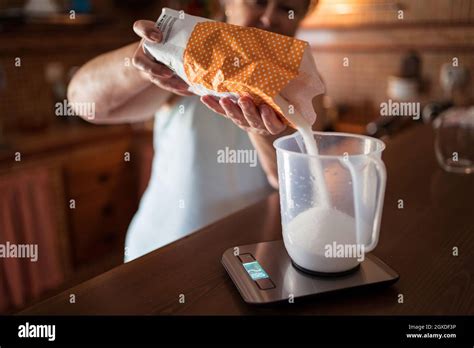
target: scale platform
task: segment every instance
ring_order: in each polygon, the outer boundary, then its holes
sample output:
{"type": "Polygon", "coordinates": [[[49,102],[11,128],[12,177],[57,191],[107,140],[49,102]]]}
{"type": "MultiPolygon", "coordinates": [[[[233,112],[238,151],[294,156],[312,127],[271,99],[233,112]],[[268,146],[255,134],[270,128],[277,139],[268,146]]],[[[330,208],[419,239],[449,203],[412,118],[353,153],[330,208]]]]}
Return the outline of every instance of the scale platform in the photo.
{"type": "Polygon", "coordinates": [[[239,256],[234,254],[235,248],[231,248],[225,251],[221,261],[227,272],[236,286],[245,302],[252,304],[264,304],[317,295],[356,288],[394,284],[400,277],[395,271],[374,255],[366,254],[365,259],[354,272],[344,275],[330,277],[310,275],[295,268],[284,246],[283,240],[274,241],[238,246],[239,256]]]}

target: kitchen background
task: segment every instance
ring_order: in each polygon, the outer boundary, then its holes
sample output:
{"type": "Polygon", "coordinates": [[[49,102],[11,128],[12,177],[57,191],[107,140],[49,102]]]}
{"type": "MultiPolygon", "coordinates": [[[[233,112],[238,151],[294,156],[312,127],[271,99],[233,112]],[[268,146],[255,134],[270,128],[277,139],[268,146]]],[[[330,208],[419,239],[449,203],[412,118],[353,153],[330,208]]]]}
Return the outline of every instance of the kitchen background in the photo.
{"type": "MultiPolygon", "coordinates": [[[[75,116],[55,116],[56,103],[65,101],[67,83],[77,68],[93,57],[137,40],[131,28],[136,19],[156,20],[163,6],[183,9],[189,13],[213,17],[219,10],[219,1],[97,0],[93,1],[0,0],[0,243],[34,243],[39,245],[39,262],[10,258],[0,259],[0,314],[13,312],[120,264],[123,259],[125,233],[147,183],[153,154],[151,123],[113,126],[93,126],[75,116]]],[[[474,0],[320,0],[317,10],[305,20],[300,36],[311,43],[318,67],[327,85],[325,105],[329,118],[328,129],[369,134],[380,137],[389,137],[418,122],[430,122],[441,110],[453,105],[473,105],[474,93],[470,76],[474,70],[474,0]],[[418,121],[408,118],[380,118],[380,104],[390,99],[420,101],[424,116],[418,121]]]]}

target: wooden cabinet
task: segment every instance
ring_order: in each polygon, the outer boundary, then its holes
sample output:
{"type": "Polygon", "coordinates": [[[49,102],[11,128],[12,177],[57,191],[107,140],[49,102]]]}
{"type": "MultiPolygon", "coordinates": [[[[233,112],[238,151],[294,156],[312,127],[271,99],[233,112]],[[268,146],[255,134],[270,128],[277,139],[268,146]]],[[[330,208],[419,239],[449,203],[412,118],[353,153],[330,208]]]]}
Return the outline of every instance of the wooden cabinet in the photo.
{"type": "MultiPolygon", "coordinates": [[[[66,282],[74,277],[76,273],[112,258],[115,264],[121,263],[123,259],[124,241],[128,226],[138,206],[138,181],[141,156],[133,145],[133,132],[129,126],[95,126],[81,124],[79,125],[62,125],[34,135],[19,135],[11,137],[8,150],[0,151],[0,183],[15,177],[27,176],[31,186],[46,185],[41,181],[35,182],[35,173],[50,173],[54,173],[54,181],[39,193],[40,197],[51,194],[54,198],[53,213],[34,227],[51,240],[58,241],[53,247],[61,250],[53,250],[57,256],[54,267],[60,267],[63,272],[62,280],[66,282]],[[20,161],[15,160],[18,154],[22,157],[20,161]]],[[[29,216],[22,210],[28,210],[31,205],[27,204],[16,204],[8,208],[13,220],[18,216],[29,216]]],[[[23,299],[10,303],[14,307],[18,307],[33,300],[26,295],[23,299]]],[[[13,275],[15,283],[20,278],[24,278],[25,284],[31,281],[26,274],[20,275],[13,275]]],[[[23,234],[14,226],[9,233],[9,237],[23,234]]],[[[33,295],[38,296],[50,289],[46,286],[33,295]]],[[[9,238],[0,232],[0,242],[9,238]]],[[[5,192],[0,192],[0,196],[6,193],[7,185],[0,186],[5,192]]],[[[43,270],[41,274],[48,274],[48,270],[43,270]]],[[[57,287],[59,282],[49,286],[57,287]]]]}
{"type": "Polygon", "coordinates": [[[113,141],[82,149],[68,159],[64,167],[64,174],[67,199],[71,208],[69,213],[71,230],[74,247],[74,263],[78,265],[92,261],[112,251],[123,250],[124,236],[137,204],[136,197],[135,173],[133,163],[129,158],[131,150],[131,144],[130,139],[118,139],[113,141]]]}

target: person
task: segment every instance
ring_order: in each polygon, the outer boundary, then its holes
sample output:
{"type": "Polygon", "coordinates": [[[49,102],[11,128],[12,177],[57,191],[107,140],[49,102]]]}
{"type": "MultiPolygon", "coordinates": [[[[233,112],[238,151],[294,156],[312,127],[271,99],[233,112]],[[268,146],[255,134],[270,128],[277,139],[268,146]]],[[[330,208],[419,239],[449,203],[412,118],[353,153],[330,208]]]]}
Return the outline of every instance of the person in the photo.
{"type": "MultiPolygon", "coordinates": [[[[99,124],[110,124],[145,121],[154,116],[154,156],[150,181],[128,230],[125,245],[125,262],[132,260],[191,233],[262,198],[278,187],[276,156],[272,143],[278,137],[292,133],[268,105],[256,106],[249,95],[242,96],[234,103],[229,97],[218,100],[211,96],[198,97],[189,92],[186,83],[165,66],[157,62],[143,50],[143,40],[158,42],[162,41],[162,34],[155,26],[154,21],[140,20],[135,22],[133,28],[141,41],[99,56],[83,65],[74,76],[68,87],[68,100],[72,103],[95,102],[95,118],[83,117],[88,121],[99,124]],[[258,155],[258,164],[240,163],[219,163],[216,154],[226,150],[258,155]],[[133,64],[132,68],[125,63],[131,56],[133,64]]],[[[302,20],[316,1],[272,0],[228,0],[223,3],[227,22],[235,25],[253,27],[289,36],[294,36],[302,20]]],[[[313,103],[319,116],[313,129],[321,128],[320,98],[314,98],[313,103]]]]}

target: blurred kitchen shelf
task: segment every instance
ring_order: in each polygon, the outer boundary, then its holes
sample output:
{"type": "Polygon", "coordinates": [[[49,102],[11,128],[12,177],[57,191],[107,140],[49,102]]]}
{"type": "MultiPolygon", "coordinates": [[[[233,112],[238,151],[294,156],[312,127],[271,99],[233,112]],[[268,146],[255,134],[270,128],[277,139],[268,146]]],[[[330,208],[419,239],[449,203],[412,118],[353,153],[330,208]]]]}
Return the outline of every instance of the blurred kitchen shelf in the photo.
{"type": "Polygon", "coordinates": [[[90,14],[76,14],[74,18],[75,19],[71,19],[69,14],[57,14],[53,15],[47,16],[29,17],[25,17],[25,23],[38,24],[48,25],[71,26],[89,26],[99,24],[104,24],[110,21],[110,18],[102,17],[96,15],[90,14]]]}
{"type": "Polygon", "coordinates": [[[26,25],[35,25],[39,31],[51,26],[56,27],[60,26],[63,27],[89,27],[101,24],[111,23],[113,17],[108,17],[91,13],[74,13],[73,17],[68,13],[57,13],[45,15],[41,14],[37,15],[25,14],[21,8],[2,10],[0,12],[0,32],[16,31],[26,25]]]}
{"type": "Polygon", "coordinates": [[[443,24],[419,25],[415,23],[402,25],[392,24],[383,24],[377,25],[373,24],[355,25],[344,25],[304,27],[300,30],[298,37],[309,42],[314,52],[367,52],[379,54],[387,52],[401,52],[412,49],[419,51],[440,52],[474,52],[474,22],[465,22],[456,24],[450,23],[443,24]]]}
{"type": "Polygon", "coordinates": [[[29,54],[35,55],[40,54],[56,54],[62,52],[68,53],[99,52],[115,49],[119,47],[138,40],[132,29],[133,19],[122,21],[111,17],[77,14],[75,20],[69,19],[69,15],[57,15],[50,17],[30,19],[0,21],[0,57],[9,57],[18,55],[19,50],[23,56],[29,54]]]}
{"type": "Polygon", "coordinates": [[[0,170],[5,167],[12,167],[19,163],[12,161],[16,152],[20,152],[24,158],[32,156],[39,156],[43,154],[49,154],[76,146],[94,141],[98,141],[112,136],[118,138],[132,133],[130,125],[102,126],[96,126],[83,122],[72,125],[60,122],[55,122],[49,127],[41,131],[32,132],[22,131],[10,132],[6,138],[5,147],[0,149],[0,170]]]}
{"type": "Polygon", "coordinates": [[[416,29],[439,28],[462,27],[474,27],[474,21],[470,20],[461,20],[457,21],[420,21],[386,22],[356,23],[327,23],[323,24],[313,23],[303,23],[301,27],[303,29],[312,29],[341,31],[348,30],[354,31],[355,30],[387,30],[400,29],[405,30],[416,29]]]}

